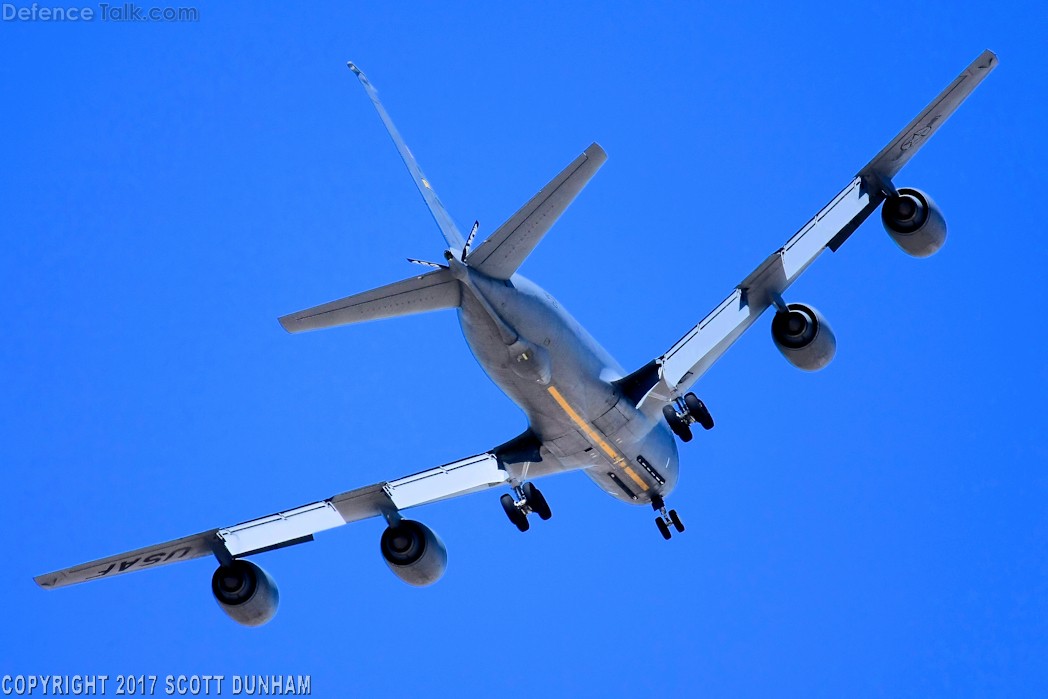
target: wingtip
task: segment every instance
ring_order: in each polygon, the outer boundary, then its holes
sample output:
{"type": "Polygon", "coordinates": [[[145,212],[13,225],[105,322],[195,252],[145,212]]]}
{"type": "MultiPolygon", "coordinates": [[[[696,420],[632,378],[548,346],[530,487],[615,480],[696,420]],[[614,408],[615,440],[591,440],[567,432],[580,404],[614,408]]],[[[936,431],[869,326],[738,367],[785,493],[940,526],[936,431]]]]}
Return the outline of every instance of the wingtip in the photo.
{"type": "Polygon", "coordinates": [[[598,142],[593,142],[584,152],[588,157],[598,159],[602,162],[607,160],[607,153],[598,142]]]}
{"type": "Polygon", "coordinates": [[[997,54],[993,51],[989,49],[985,49],[972,63],[969,67],[969,70],[984,71],[991,71],[996,68],[999,62],[997,54]]]}
{"type": "Polygon", "coordinates": [[[44,575],[40,575],[33,578],[34,582],[42,589],[47,590],[56,588],[57,578],[54,574],[46,574],[44,575]]]}
{"type": "Polygon", "coordinates": [[[285,331],[290,334],[294,334],[295,320],[293,315],[287,315],[277,318],[278,322],[285,331]]]}

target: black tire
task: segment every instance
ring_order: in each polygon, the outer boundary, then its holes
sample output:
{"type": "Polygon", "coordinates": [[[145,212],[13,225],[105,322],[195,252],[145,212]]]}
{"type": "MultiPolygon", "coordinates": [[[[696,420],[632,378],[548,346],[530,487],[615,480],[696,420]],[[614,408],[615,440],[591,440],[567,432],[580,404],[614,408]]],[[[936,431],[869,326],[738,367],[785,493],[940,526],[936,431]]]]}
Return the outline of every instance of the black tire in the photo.
{"type": "Polygon", "coordinates": [[[714,426],[714,421],[709,411],[702,401],[693,393],[689,393],[685,395],[684,400],[689,412],[695,419],[705,430],[711,430],[714,426]]]}
{"type": "Polygon", "coordinates": [[[552,515],[551,510],[541,491],[531,483],[529,482],[523,485],[524,495],[529,507],[543,520],[549,520],[552,515]]]}
{"type": "Polygon", "coordinates": [[[525,514],[517,508],[513,496],[507,493],[500,496],[500,502],[507,516],[514,525],[522,532],[526,531],[531,527],[525,514]]]}
{"type": "Polygon", "coordinates": [[[500,498],[500,502],[507,516],[512,522],[514,518],[514,514],[517,510],[513,496],[507,493],[502,495],[500,498]]]}
{"type": "Polygon", "coordinates": [[[672,524],[677,531],[677,532],[681,533],[685,531],[685,527],[679,518],[677,512],[671,509],[668,513],[672,524]]]}
{"type": "Polygon", "coordinates": [[[661,534],[665,540],[670,540],[672,535],[670,531],[668,526],[663,518],[660,516],[656,518],[656,524],[661,534]]]}
{"type": "Polygon", "coordinates": [[[663,407],[663,414],[673,433],[684,442],[689,442],[692,438],[692,432],[688,426],[678,414],[672,404],[668,404],[663,407]]]}

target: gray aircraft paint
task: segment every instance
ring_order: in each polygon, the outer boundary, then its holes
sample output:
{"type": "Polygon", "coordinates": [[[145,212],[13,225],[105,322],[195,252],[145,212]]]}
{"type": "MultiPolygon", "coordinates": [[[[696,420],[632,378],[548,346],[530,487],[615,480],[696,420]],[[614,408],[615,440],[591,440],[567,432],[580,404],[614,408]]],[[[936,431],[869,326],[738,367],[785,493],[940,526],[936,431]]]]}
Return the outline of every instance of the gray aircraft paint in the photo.
{"type": "MultiPolygon", "coordinates": [[[[400,510],[493,487],[518,486],[526,479],[579,468],[608,493],[627,502],[646,503],[673,490],[679,470],[676,442],[662,415],[662,409],[682,396],[770,306],[783,306],[783,292],[826,250],[836,251],[887,197],[899,195],[891,180],[997,65],[996,55],[985,50],[853,178],[850,183],[778,250],[768,257],[698,324],[650,363],[624,378],[622,368],[546,291],[514,272],[607,157],[594,143],[475,250],[466,255],[464,240],[378,99],[376,90],[353,64],[349,64],[369,94],[450,249],[434,271],[280,318],[289,333],[445,308],[456,308],[466,341],[488,376],[527,413],[530,430],[493,450],[408,476],[359,488],[323,500],[242,523],[111,556],[36,577],[38,585],[50,589],[214,554],[224,566],[237,558],[311,540],[313,534],[372,516],[398,522],[400,510]]],[[[922,256],[928,252],[894,238],[906,252],[922,256]]],[[[946,234],[940,211],[935,213],[943,227],[933,241],[940,245],[946,234]]]]}
{"type": "Polygon", "coordinates": [[[531,431],[541,440],[544,460],[552,460],[533,475],[580,468],[605,491],[621,500],[641,504],[650,502],[653,495],[666,496],[677,482],[679,462],[675,440],[667,425],[642,414],[613,382],[623,377],[622,367],[549,293],[517,273],[507,281],[492,279],[451,259],[452,270],[465,288],[458,313],[463,333],[476,359],[499,388],[525,411],[531,431]],[[642,456],[664,481],[660,483],[636,460],[642,456]],[[608,473],[613,473],[636,495],[632,498],[608,473]],[[507,326],[517,336],[510,344],[501,325],[507,326]],[[548,379],[541,365],[548,364],[548,379]]]}

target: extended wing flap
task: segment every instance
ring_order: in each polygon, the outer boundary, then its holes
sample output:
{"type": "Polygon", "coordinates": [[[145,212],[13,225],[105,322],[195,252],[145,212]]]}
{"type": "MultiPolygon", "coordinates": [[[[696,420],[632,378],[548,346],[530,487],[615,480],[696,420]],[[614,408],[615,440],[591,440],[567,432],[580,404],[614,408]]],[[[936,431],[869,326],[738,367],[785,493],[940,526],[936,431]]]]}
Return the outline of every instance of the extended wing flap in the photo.
{"type": "Polygon", "coordinates": [[[505,482],[508,478],[507,472],[501,468],[496,457],[491,452],[386,483],[384,487],[385,492],[398,509],[404,509],[482,490],[505,482]]]}
{"type": "Polygon", "coordinates": [[[663,406],[678,397],[699,379],[727,350],[827,248],[835,252],[884,200],[898,171],[997,64],[996,55],[986,50],[897,136],[836,196],[779,249],[747,276],[725,300],[654,362],[657,371],[638,373],[644,385],[630,388],[639,395],[638,406],[646,414],[658,420],[663,406]]]}
{"type": "Polygon", "coordinates": [[[679,392],[685,391],[707,371],[724,353],[801,274],[841,232],[856,228],[873,211],[884,197],[878,192],[872,194],[866,191],[860,177],[856,179],[794,235],[784,246],[770,256],[739,284],[731,294],[657,360],[659,367],[659,381],[641,403],[642,411],[654,414],[679,392]]]}
{"type": "Polygon", "coordinates": [[[34,579],[40,587],[51,589],[215,554],[220,560],[242,557],[310,540],[314,534],[367,518],[394,514],[400,510],[474,492],[504,483],[509,477],[492,451],[397,479],[364,487],[323,500],[226,527],[206,531],[198,534],[116,555],[39,576],[34,579]]]}
{"type": "Polygon", "coordinates": [[[293,541],[304,540],[318,532],[340,526],[345,522],[337,509],[329,501],[322,501],[218,530],[217,535],[222,541],[230,555],[235,556],[245,555],[259,551],[268,550],[293,541]]]}

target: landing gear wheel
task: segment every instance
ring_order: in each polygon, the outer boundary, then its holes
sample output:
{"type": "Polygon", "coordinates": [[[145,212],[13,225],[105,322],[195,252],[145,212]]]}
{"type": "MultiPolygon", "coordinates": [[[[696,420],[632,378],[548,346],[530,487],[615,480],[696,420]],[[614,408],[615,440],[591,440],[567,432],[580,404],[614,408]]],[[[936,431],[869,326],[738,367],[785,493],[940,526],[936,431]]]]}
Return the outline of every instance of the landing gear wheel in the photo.
{"type": "Polygon", "coordinates": [[[523,485],[523,491],[525,499],[529,508],[543,520],[549,520],[552,515],[551,510],[546,500],[541,492],[532,483],[528,482],[523,485]]]}
{"type": "Polygon", "coordinates": [[[507,493],[502,495],[500,499],[501,504],[507,516],[513,524],[517,527],[519,531],[524,532],[530,528],[530,524],[525,513],[520,510],[517,506],[513,496],[507,493]]]}
{"type": "Polygon", "coordinates": [[[671,536],[672,536],[668,526],[664,519],[660,516],[656,518],[656,524],[661,534],[665,540],[670,540],[671,536]]]}
{"type": "Polygon", "coordinates": [[[674,434],[684,442],[689,442],[692,438],[692,433],[690,428],[681,416],[677,413],[673,404],[668,404],[663,407],[663,415],[674,434]]]}
{"type": "Polygon", "coordinates": [[[701,400],[693,393],[687,393],[684,397],[684,401],[689,413],[705,430],[711,430],[714,426],[714,421],[709,411],[701,400]]]}
{"type": "Polygon", "coordinates": [[[668,513],[671,522],[675,529],[680,533],[684,532],[685,528],[678,516],[677,512],[671,509],[668,513]]]}

